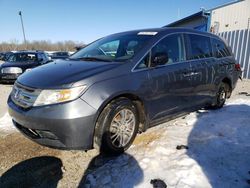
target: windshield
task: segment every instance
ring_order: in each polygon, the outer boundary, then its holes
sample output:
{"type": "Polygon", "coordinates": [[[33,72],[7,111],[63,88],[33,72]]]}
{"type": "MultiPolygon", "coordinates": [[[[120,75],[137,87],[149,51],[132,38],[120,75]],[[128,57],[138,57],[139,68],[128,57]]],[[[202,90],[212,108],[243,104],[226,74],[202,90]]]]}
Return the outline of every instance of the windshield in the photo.
{"type": "Polygon", "coordinates": [[[11,54],[8,58],[8,61],[11,62],[15,63],[16,62],[32,62],[37,61],[37,54],[31,53],[13,53],[15,54],[11,54]]]}
{"type": "Polygon", "coordinates": [[[115,35],[106,37],[96,41],[85,47],[74,54],[70,57],[70,59],[74,59],[91,60],[91,59],[101,61],[125,61],[132,58],[145,44],[152,36],[148,35],[131,34],[129,35],[115,35]]]}
{"type": "Polygon", "coordinates": [[[11,53],[0,53],[0,61],[6,61],[9,56],[11,53]]]}

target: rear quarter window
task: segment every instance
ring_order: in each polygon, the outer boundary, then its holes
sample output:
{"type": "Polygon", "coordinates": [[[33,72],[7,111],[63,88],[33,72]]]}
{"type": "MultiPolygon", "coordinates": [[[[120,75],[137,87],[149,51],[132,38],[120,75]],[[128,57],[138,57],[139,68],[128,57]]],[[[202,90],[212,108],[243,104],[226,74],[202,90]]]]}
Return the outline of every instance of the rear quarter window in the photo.
{"type": "Polygon", "coordinates": [[[212,42],[213,50],[215,54],[215,57],[218,58],[226,57],[231,56],[231,52],[230,51],[223,41],[218,39],[214,39],[213,37],[212,42]]]}
{"type": "Polygon", "coordinates": [[[189,60],[196,59],[208,58],[213,56],[213,53],[210,38],[206,36],[199,35],[193,34],[189,34],[187,35],[189,42],[190,45],[189,49],[188,58],[189,60]]]}

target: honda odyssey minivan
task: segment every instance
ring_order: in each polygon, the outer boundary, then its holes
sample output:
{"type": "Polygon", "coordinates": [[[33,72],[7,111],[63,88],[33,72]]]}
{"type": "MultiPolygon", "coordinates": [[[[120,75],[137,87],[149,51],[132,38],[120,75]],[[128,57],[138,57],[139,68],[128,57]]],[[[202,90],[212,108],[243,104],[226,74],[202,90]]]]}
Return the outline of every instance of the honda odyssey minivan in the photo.
{"type": "Polygon", "coordinates": [[[233,90],[241,73],[240,65],[236,63],[231,51],[222,39],[215,35],[188,29],[176,28],[158,28],[125,32],[111,35],[100,39],[86,46],[67,59],[44,65],[25,73],[18,78],[8,99],[9,112],[13,120],[14,125],[26,136],[37,143],[51,147],[69,149],[82,149],[87,150],[96,147],[107,153],[120,153],[129,148],[138,132],[142,132],[153,126],[198,109],[204,107],[221,108],[233,90]]]}

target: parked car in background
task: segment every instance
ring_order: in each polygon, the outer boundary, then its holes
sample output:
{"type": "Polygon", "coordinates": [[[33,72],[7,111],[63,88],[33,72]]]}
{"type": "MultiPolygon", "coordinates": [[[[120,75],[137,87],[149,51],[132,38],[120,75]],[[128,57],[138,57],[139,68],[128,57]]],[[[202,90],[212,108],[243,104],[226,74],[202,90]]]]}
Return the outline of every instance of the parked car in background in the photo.
{"type": "Polygon", "coordinates": [[[23,73],[43,64],[49,63],[49,59],[46,54],[42,51],[18,51],[10,54],[3,64],[0,65],[0,81],[5,81],[12,82],[16,80],[18,76],[19,76],[23,73]]]}
{"type": "Polygon", "coordinates": [[[13,52],[0,52],[0,63],[6,61],[8,58],[12,53],[13,52]]]}
{"type": "Polygon", "coordinates": [[[86,47],[85,43],[84,45],[81,45],[75,46],[75,50],[78,51],[84,48],[85,47],[86,47]]]}
{"type": "Polygon", "coordinates": [[[47,52],[45,52],[45,55],[49,58],[47,59],[52,60],[51,55],[47,52]]]}
{"type": "Polygon", "coordinates": [[[69,57],[70,56],[69,52],[65,52],[67,51],[63,52],[56,52],[52,53],[50,57],[52,58],[50,59],[65,59],[69,57]]]}
{"type": "Polygon", "coordinates": [[[214,108],[221,108],[235,87],[241,71],[240,65],[236,62],[230,49],[222,39],[215,35],[188,29],[174,28],[159,28],[155,29],[140,30],[120,33],[105,37],[89,45],[72,55],[69,59],[47,64],[19,77],[15,84],[8,100],[9,112],[16,127],[26,136],[37,143],[47,146],[68,149],[90,149],[94,147],[101,148],[101,152],[114,153],[120,153],[129,148],[138,132],[142,132],[155,125],[206,106],[214,108]]]}

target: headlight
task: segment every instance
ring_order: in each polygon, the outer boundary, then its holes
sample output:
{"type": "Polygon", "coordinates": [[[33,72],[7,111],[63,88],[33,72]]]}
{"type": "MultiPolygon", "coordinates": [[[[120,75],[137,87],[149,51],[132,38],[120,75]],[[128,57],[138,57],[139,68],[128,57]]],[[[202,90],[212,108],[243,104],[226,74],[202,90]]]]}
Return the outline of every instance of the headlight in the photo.
{"type": "Polygon", "coordinates": [[[1,72],[4,73],[20,74],[22,73],[22,69],[17,67],[5,67],[7,68],[2,68],[1,72]]]}
{"type": "Polygon", "coordinates": [[[69,101],[73,100],[81,96],[81,95],[84,91],[86,89],[86,85],[82,86],[81,86],[68,89],[56,90],[42,90],[38,97],[33,105],[34,106],[39,106],[51,104],[55,104],[69,101]]]}

